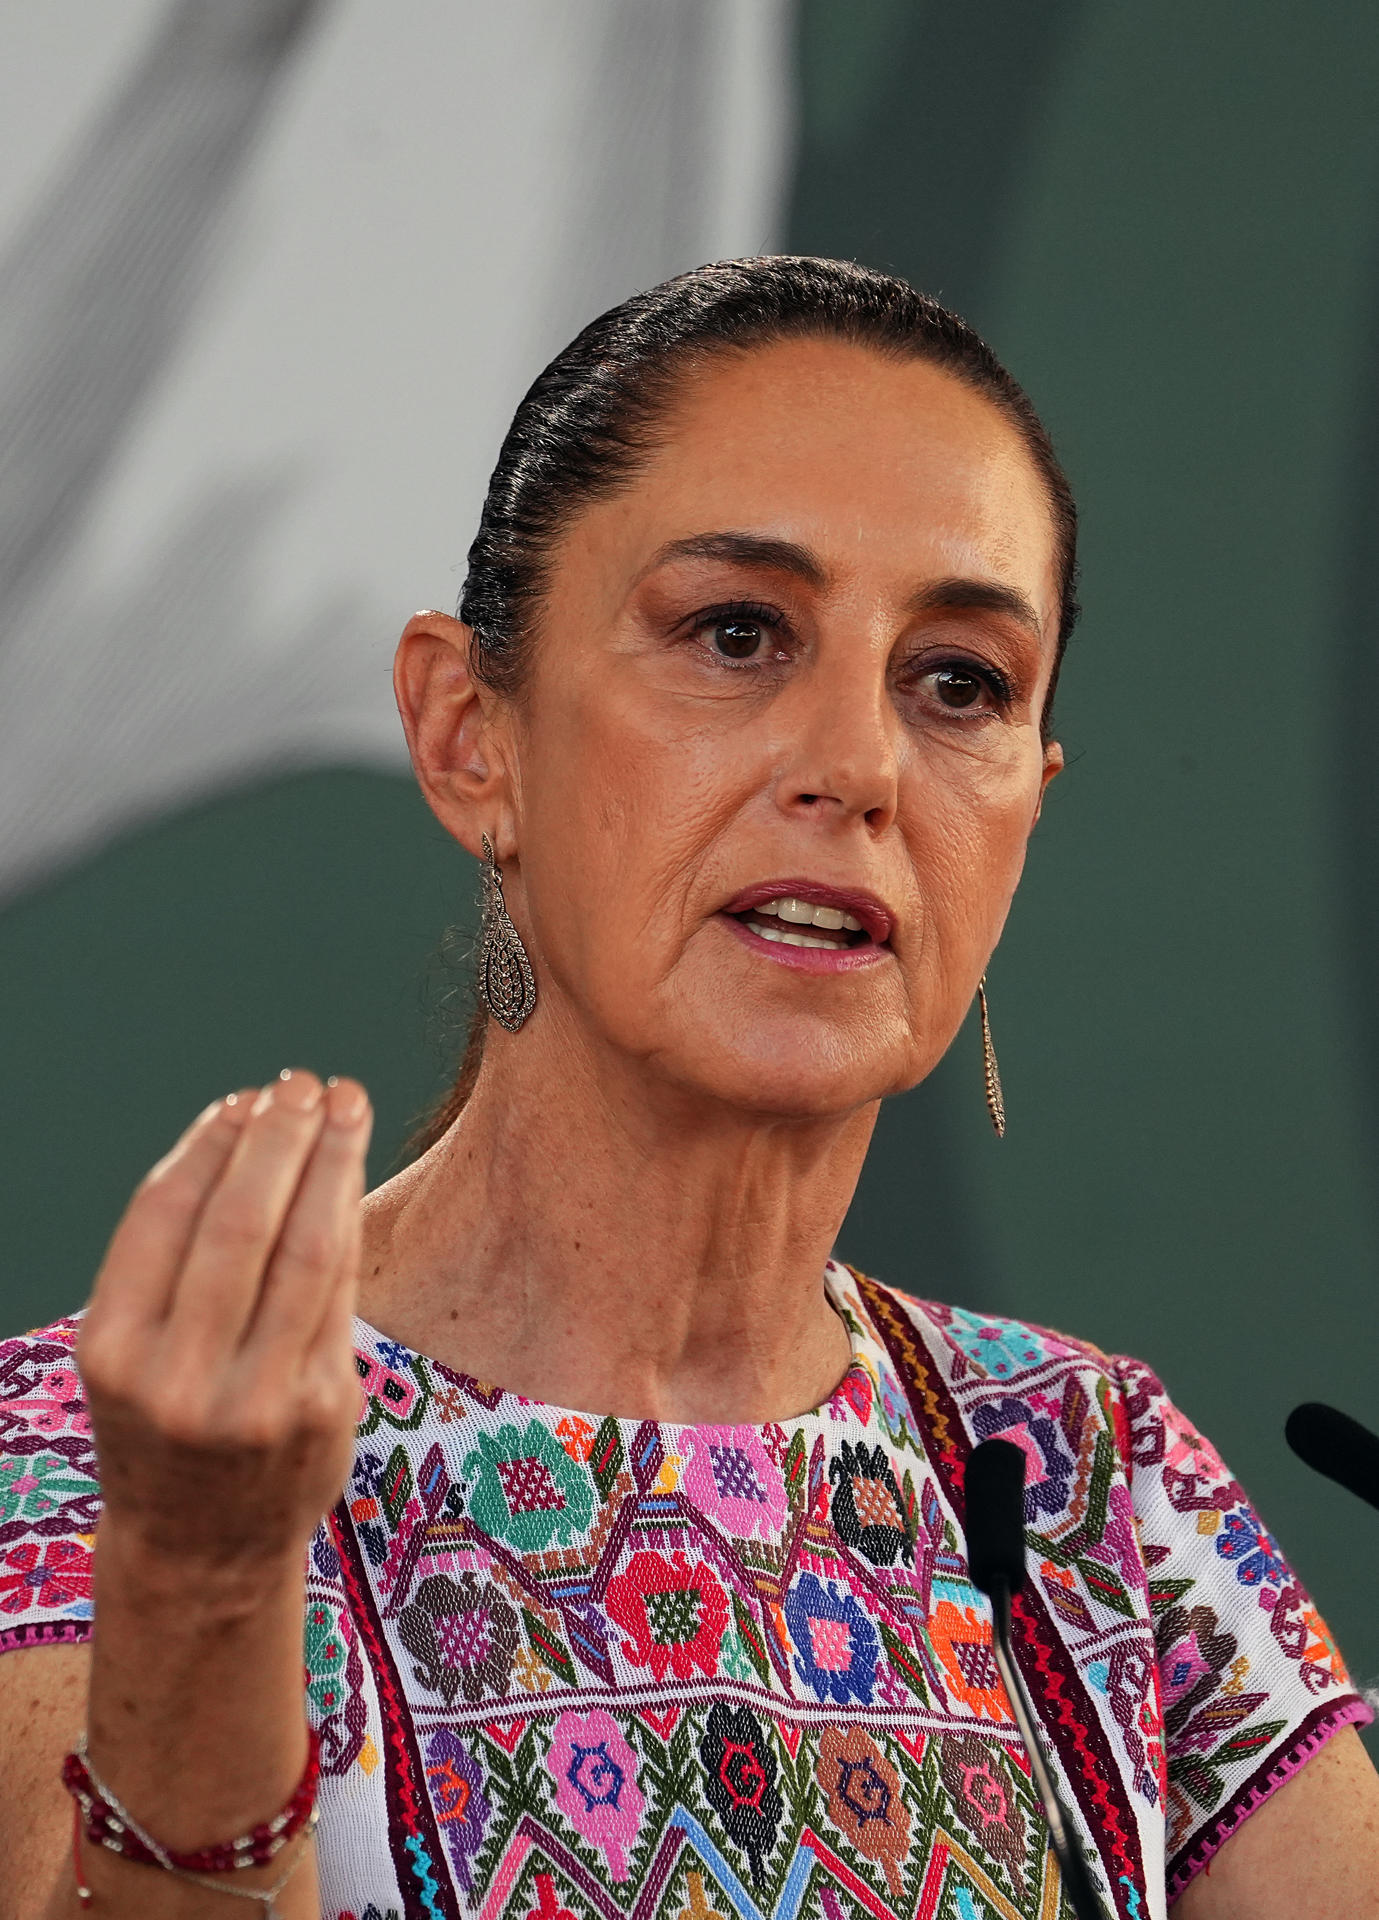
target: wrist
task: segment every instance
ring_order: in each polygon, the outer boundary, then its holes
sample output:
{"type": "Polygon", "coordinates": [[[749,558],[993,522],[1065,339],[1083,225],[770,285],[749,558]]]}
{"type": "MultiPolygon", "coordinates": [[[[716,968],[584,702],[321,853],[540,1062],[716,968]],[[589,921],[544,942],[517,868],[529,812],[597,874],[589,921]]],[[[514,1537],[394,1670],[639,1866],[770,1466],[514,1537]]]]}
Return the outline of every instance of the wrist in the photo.
{"type": "Polygon", "coordinates": [[[288,1608],[300,1616],[309,1540],[217,1554],[189,1553],[140,1525],[108,1511],[102,1515],[96,1537],[94,1564],[96,1617],[127,1611],[161,1622],[171,1613],[184,1628],[210,1623],[223,1627],[238,1620],[259,1622],[288,1608]]]}

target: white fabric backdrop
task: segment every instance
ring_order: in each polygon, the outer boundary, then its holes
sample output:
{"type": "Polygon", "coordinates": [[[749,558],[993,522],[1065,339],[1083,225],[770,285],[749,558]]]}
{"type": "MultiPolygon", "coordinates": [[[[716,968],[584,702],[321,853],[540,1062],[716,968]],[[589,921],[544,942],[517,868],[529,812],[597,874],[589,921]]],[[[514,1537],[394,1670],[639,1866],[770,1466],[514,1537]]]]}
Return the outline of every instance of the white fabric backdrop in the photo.
{"type": "MultiPolygon", "coordinates": [[[[226,0],[182,0],[175,81],[149,64],[169,11],[156,0],[73,0],[58,9],[0,0],[0,422],[29,404],[0,498],[0,900],[13,899],[124,828],[268,771],[319,765],[404,763],[388,676],[394,634],[415,605],[454,605],[489,466],[514,403],[538,367],[591,315],[630,291],[704,259],[777,245],[791,133],[790,0],[341,0],[321,8],[267,90],[244,64],[232,79],[218,48],[226,0]],[[28,529],[40,479],[53,496],[45,544],[28,529]],[[140,232],[139,194],[165,208],[153,235],[140,232]],[[210,153],[203,131],[250,118],[210,153]],[[136,139],[127,126],[131,99],[146,116],[136,139]]],[[[243,21],[290,12],[292,0],[234,0],[243,21]]]]}

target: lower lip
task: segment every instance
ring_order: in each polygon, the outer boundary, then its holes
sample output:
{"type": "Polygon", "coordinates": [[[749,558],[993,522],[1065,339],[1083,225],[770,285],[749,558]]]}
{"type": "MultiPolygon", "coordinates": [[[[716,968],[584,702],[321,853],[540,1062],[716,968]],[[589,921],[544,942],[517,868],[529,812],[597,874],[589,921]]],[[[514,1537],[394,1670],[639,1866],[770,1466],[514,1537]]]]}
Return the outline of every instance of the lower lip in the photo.
{"type": "Polygon", "coordinates": [[[732,915],[721,914],[717,917],[724,922],[733,935],[753,952],[786,967],[814,974],[838,974],[872,966],[892,957],[891,948],[870,941],[858,947],[834,948],[801,947],[763,938],[748,925],[732,915]]]}

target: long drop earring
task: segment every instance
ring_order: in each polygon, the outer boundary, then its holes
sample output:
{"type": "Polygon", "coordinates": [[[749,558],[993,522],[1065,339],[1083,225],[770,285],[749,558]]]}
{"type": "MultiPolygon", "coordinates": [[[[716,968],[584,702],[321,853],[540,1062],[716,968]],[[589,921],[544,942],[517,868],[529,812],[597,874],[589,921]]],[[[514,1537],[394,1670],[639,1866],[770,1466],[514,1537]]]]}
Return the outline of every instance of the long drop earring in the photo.
{"type": "Polygon", "coordinates": [[[478,969],[478,989],[482,1002],[493,1019],[510,1032],[519,1031],[536,1005],[536,985],[528,954],[507,912],[502,893],[502,879],[490,839],[483,833],[482,900],[481,938],[478,969]]]}
{"type": "Polygon", "coordinates": [[[979,982],[977,992],[982,1038],[985,1098],[992,1125],[998,1139],[1004,1136],[1006,1121],[1002,1084],[992,1038],[985,979],[984,974],[979,982]]]}

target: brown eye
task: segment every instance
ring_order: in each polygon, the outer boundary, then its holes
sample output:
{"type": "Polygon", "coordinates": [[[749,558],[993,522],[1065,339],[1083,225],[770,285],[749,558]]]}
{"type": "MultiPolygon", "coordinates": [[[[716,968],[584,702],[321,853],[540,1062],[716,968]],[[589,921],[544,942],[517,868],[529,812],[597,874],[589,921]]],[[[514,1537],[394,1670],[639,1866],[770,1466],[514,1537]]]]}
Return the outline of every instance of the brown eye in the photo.
{"type": "Polygon", "coordinates": [[[936,694],[941,703],[950,709],[963,710],[977,706],[988,689],[979,675],[954,665],[937,670],[931,676],[936,694]]]}
{"type": "Polygon", "coordinates": [[[735,660],[749,659],[766,641],[766,634],[760,622],[743,619],[720,620],[711,627],[713,643],[716,649],[723,657],[735,660]]]}

